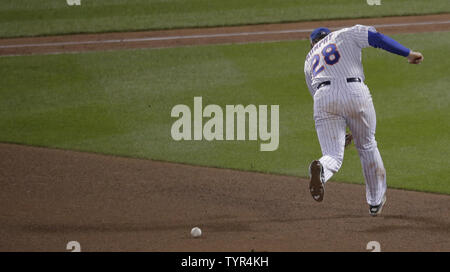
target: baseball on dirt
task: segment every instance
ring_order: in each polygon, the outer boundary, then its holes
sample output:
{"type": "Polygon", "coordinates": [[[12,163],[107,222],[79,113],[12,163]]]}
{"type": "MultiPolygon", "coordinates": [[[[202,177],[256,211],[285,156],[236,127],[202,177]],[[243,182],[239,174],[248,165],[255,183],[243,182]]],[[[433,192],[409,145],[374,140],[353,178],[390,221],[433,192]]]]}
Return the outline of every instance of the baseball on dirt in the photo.
{"type": "Polygon", "coordinates": [[[202,234],[202,232],[200,228],[196,227],[195,227],[193,228],[192,228],[191,232],[191,236],[195,238],[197,238],[201,236],[202,234]]]}

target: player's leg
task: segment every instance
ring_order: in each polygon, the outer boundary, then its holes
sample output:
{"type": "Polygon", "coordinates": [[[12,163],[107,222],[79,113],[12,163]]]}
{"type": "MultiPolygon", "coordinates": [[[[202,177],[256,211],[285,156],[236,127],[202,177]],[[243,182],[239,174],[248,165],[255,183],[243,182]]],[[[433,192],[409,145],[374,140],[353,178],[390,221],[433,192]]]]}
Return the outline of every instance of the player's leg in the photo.
{"type": "Polygon", "coordinates": [[[345,131],[346,127],[345,118],[327,113],[326,115],[321,118],[315,118],[316,128],[317,133],[321,147],[323,156],[318,160],[313,161],[309,166],[310,176],[310,181],[309,188],[313,199],[319,202],[323,200],[325,189],[325,182],[330,179],[333,174],[337,172],[342,164],[345,141],[345,131]]]}
{"type": "Polygon", "coordinates": [[[386,189],[386,174],[383,162],[375,140],[376,120],[376,116],[374,107],[370,93],[366,85],[358,84],[362,87],[359,89],[350,89],[345,92],[344,99],[350,101],[346,104],[346,116],[349,127],[353,135],[354,141],[359,154],[366,183],[366,196],[368,204],[372,206],[378,205],[382,202],[386,189]]]}
{"type": "Polygon", "coordinates": [[[340,115],[341,107],[339,106],[337,90],[328,89],[326,95],[320,95],[315,97],[314,110],[314,115],[315,125],[317,133],[323,156],[319,160],[323,167],[324,173],[324,182],[328,181],[340,168],[342,164],[344,153],[346,126],[346,121],[344,117],[340,115]]]}
{"type": "Polygon", "coordinates": [[[315,121],[317,133],[322,152],[322,156],[319,160],[322,165],[324,169],[324,182],[328,181],[341,167],[344,155],[345,137],[346,123],[344,118],[340,116],[329,116],[328,118],[320,119],[315,121]]]}
{"type": "Polygon", "coordinates": [[[309,166],[310,176],[310,181],[309,188],[313,199],[319,202],[323,200],[325,188],[325,182],[330,179],[333,174],[337,172],[342,164],[344,149],[346,124],[345,120],[339,113],[340,107],[338,105],[338,90],[327,87],[318,91],[314,97],[314,117],[316,129],[323,156],[318,160],[313,161],[309,166]]]}

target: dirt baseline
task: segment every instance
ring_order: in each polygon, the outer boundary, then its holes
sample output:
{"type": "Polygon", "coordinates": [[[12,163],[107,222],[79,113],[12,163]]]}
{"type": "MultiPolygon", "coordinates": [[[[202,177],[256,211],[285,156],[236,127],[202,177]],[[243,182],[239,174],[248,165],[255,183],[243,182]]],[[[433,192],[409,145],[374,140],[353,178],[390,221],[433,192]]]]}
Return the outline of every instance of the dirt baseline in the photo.
{"type": "Polygon", "coordinates": [[[308,193],[308,181],[294,177],[272,175],[117,157],[86,153],[6,144],[0,144],[0,251],[66,251],[66,244],[70,241],[78,241],[83,251],[365,251],[368,241],[379,241],[382,251],[450,251],[450,196],[388,189],[388,201],[381,217],[373,218],[368,215],[364,186],[328,182],[324,203],[316,203],[308,193]],[[189,232],[194,225],[203,229],[204,235],[198,239],[191,238],[189,232]]]}
{"type": "Polygon", "coordinates": [[[294,23],[252,25],[247,26],[183,29],[152,31],[87,34],[51,36],[45,37],[35,37],[4,39],[0,39],[0,56],[13,55],[44,54],[50,54],[70,52],[143,48],[158,48],[197,45],[256,42],[306,39],[314,28],[326,26],[333,30],[357,24],[362,24],[375,26],[377,30],[387,34],[402,33],[412,33],[438,31],[450,31],[450,14],[440,14],[436,15],[406,16],[339,20],[302,22],[294,23]]]}

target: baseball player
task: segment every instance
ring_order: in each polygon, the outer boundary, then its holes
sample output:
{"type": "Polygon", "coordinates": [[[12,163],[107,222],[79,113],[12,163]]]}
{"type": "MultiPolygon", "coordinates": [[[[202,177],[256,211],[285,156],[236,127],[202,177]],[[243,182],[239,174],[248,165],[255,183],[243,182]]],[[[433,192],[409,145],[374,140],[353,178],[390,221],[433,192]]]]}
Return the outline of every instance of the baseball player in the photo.
{"type": "Polygon", "coordinates": [[[391,38],[380,33],[373,27],[361,25],[351,27],[332,32],[326,28],[317,28],[310,34],[311,49],[306,58],[304,68],[306,83],[314,100],[314,121],[323,156],[319,160],[315,160],[309,165],[310,175],[310,192],[313,198],[319,202],[323,200],[325,183],[339,170],[342,164],[346,142],[352,137],[359,154],[363,170],[366,186],[366,196],[369,207],[369,213],[373,216],[380,214],[386,199],[386,173],[375,139],[376,117],[371,95],[369,90],[364,82],[365,78],[361,61],[361,49],[370,46],[383,49],[387,51],[407,58],[408,62],[412,64],[420,64],[424,58],[421,53],[410,50],[391,38]],[[352,136],[346,136],[346,129],[348,125],[352,136]]]}

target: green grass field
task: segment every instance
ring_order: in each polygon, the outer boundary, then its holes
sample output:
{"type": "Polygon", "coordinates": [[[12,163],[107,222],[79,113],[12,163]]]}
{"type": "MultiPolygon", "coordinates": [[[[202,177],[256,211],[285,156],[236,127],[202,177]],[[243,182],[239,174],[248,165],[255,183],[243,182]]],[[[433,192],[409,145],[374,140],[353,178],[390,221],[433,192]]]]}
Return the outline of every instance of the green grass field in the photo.
{"type": "MultiPolygon", "coordinates": [[[[284,42],[222,45],[160,49],[81,53],[73,54],[0,57],[0,141],[61,148],[212,166],[303,176],[307,176],[307,166],[311,160],[321,156],[312,118],[312,99],[304,84],[303,62],[308,49],[308,40],[284,42]],[[173,141],[169,133],[175,118],[170,117],[172,106],[185,103],[193,108],[193,96],[203,96],[203,104],[217,104],[223,107],[227,104],[280,104],[280,142],[278,150],[273,152],[261,152],[257,141],[173,141]]],[[[423,53],[426,59],[422,65],[409,65],[403,58],[372,48],[364,50],[363,59],[368,85],[372,92],[377,113],[377,140],[386,166],[389,187],[393,187],[450,194],[449,169],[450,98],[448,93],[450,63],[445,57],[450,39],[450,32],[394,35],[399,41],[423,53]]],[[[333,180],[363,183],[361,167],[355,147],[346,151],[343,167],[333,180]]]]}
{"type": "Polygon", "coordinates": [[[158,29],[189,27],[252,24],[272,22],[303,21],[327,19],[373,17],[396,15],[411,15],[450,12],[450,4],[448,0],[382,0],[380,6],[369,6],[365,0],[285,0],[281,1],[269,0],[160,0],[81,0],[81,6],[68,6],[65,0],[1,0],[0,5],[0,37],[8,37],[73,33],[158,29]]]}

